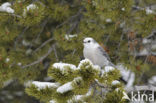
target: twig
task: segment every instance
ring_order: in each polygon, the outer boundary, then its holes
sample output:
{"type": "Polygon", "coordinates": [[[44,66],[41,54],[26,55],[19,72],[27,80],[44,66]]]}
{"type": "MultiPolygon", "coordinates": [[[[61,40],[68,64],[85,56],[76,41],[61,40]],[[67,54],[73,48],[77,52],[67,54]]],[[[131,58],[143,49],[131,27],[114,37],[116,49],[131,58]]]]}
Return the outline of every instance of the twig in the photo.
{"type": "Polygon", "coordinates": [[[43,22],[41,30],[37,36],[36,40],[39,38],[45,27],[48,22],[49,19],[47,19],[43,22]]]}
{"type": "Polygon", "coordinates": [[[72,16],[68,19],[62,23],[60,25],[56,26],[56,29],[64,25],[65,24],[66,24],[71,21],[75,18],[79,16],[81,13],[83,9],[81,8],[77,13],[77,14],[72,16]]]}
{"type": "Polygon", "coordinates": [[[48,19],[46,19],[42,24],[41,23],[42,27],[40,31],[37,36],[37,37],[34,38],[31,43],[29,49],[33,46],[33,42],[37,40],[40,36],[44,29],[48,21],[48,19]]]}
{"type": "Polygon", "coordinates": [[[16,49],[17,41],[26,31],[27,29],[28,31],[29,27],[25,27],[21,34],[19,34],[15,41],[14,46],[15,50],[16,49]]]}
{"type": "Polygon", "coordinates": [[[98,82],[98,80],[95,80],[95,82],[99,87],[104,88],[108,88],[108,87],[103,85],[102,83],[98,82]]]}
{"type": "Polygon", "coordinates": [[[119,43],[117,47],[116,53],[119,53],[119,58],[118,58],[115,60],[119,62],[121,54],[119,52],[122,39],[123,41],[124,33],[122,33],[120,37],[119,43]]]}
{"type": "Polygon", "coordinates": [[[73,57],[76,51],[76,49],[74,49],[72,53],[72,57],[73,57]]]}
{"type": "Polygon", "coordinates": [[[5,16],[9,16],[10,15],[15,17],[22,18],[22,16],[14,14],[0,14],[0,15],[5,16]]]}
{"type": "Polygon", "coordinates": [[[53,47],[54,53],[57,61],[59,61],[56,49],[55,45],[51,46],[53,47]]]}
{"type": "Polygon", "coordinates": [[[23,67],[23,69],[34,65],[39,63],[45,59],[52,51],[53,50],[53,46],[54,44],[50,47],[52,48],[49,48],[48,52],[43,56],[36,61],[35,61],[31,63],[21,67],[22,69],[23,67]]]}
{"type": "Polygon", "coordinates": [[[43,43],[42,43],[40,47],[39,47],[35,50],[33,51],[36,52],[43,47],[48,43],[53,40],[55,39],[51,38],[49,39],[43,43]]]}

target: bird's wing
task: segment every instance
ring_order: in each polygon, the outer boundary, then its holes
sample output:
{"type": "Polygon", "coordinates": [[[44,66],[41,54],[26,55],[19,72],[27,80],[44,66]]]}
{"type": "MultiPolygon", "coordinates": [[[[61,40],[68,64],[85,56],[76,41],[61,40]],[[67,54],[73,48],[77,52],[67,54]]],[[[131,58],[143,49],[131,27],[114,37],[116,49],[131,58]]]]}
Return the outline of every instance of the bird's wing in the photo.
{"type": "Polygon", "coordinates": [[[104,56],[110,61],[111,61],[110,58],[103,48],[100,46],[98,48],[103,56],[104,56]]]}

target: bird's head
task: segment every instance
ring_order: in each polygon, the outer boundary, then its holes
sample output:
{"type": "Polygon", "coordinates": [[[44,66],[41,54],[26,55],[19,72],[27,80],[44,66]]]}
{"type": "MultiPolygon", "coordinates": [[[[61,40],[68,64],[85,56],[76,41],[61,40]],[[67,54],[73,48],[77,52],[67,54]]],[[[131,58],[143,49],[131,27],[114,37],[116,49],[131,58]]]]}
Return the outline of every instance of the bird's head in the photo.
{"type": "Polygon", "coordinates": [[[96,44],[98,43],[93,39],[94,38],[88,37],[84,39],[83,42],[84,47],[91,47],[95,45],[96,44]]]}

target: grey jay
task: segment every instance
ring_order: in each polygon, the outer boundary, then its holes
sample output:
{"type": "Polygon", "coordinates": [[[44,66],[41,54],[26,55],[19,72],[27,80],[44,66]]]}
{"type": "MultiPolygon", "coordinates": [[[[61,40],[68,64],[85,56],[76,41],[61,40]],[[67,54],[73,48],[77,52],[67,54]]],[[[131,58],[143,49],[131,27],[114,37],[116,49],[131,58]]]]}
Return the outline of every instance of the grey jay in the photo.
{"type": "Polygon", "coordinates": [[[93,38],[89,37],[88,37],[84,39],[83,42],[84,47],[83,52],[83,54],[85,58],[90,60],[94,65],[97,65],[101,67],[106,66],[113,66],[114,68],[114,65],[111,61],[108,55],[105,51],[93,38]]]}
{"type": "Polygon", "coordinates": [[[125,73],[123,73],[123,70],[117,68],[111,61],[108,55],[104,49],[92,38],[90,37],[88,37],[84,39],[83,42],[84,47],[83,52],[83,56],[84,54],[85,59],[89,59],[94,65],[97,65],[101,67],[101,68],[105,66],[111,66],[119,70],[120,70],[122,78],[121,76],[120,80],[123,81],[126,85],[127,81],[126,83],[127,80],[124,78],[123,78],[125,73]]]}

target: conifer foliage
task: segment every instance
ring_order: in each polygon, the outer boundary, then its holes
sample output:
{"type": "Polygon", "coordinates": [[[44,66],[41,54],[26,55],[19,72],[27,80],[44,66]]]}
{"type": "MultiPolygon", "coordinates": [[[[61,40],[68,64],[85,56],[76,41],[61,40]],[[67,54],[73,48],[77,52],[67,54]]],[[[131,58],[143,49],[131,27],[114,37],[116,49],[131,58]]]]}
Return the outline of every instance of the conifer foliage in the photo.
{"type": "MultiPolygon", "coordinates": [[[[93,37],[106,51],[115,65],[119,64],[135,74],[135,79],[133,75],[134,82],[130,85],[143,84],[147,82],[147,78],[154,74],[156,71],[154,70],[156,61],[156,39],[155,35],[156,19],[156,0],[0,0],[0,86],[1,90],[0,95],[0,102],[5,103],[15,103],[19,102],[24,103],[33,103],[38,102],[25,94],[25,84],[30,81],[32,85],[26,88],[26,93],[44,102],[53,102],[74,101],[79,98],[81,102],[84,101],[96,101],[108,103],[118,103],[119,101],[123,102],[121,98],[124,91],[121,83],[117,86],[112,86],[113,81],[118,80],[121,74],[116,69],[110,72],[106,73],[102,76],[103,71],[107,70],[105,66],[103,69],[97,69],[90,61],[84,62],[80,62],[83,58],[82,50],[83,50],[82,40],[86,37],[93,37]],[[98,93],[106,88],[106,93],[102,94],[98,93]],[[69,86],[64,92],[60,89],[69,86]],[[48,70],[48,75],[51,79],[47,79],[47,72],[48,70]],[[105,88],[101,87],[100,83],[105,86],[105,88]],[[61,61],[63,66],[59,66],[61,61]],[[36,83],[42,86],[40,88],[36,83]],[[9,97],[7,96],[6,91],[9,95],[9,97]],[[63,63],[71,63],[69,64],[64,64],[63,63]],[[79,64],[79,67],[75,66],[79,64]],[[19,93],[20,91],[20,95],[16,95],[19,93]]],[[[129,76],[132,73],[128,72],[129,76]]]]}
{"type": "Polygon", "coordinates": [[[123,89],[122,85],[118,80],[120,76],[119,71],[114,68],[110,66],[106,66],[103,70],[98,66],[93,65],[90,61],[86,59],[87,60],[82,60],[78,66],[77,68],[75,65],[63,63],[56,63],[52,66],[49,68],[48,75],[55,80],[57,81],[53,83],[40,82],[36,81],[31,82],[31,86],[26,89],[26,92],[30,95],[34,96],[44,102],[48,102],[61,103],[75,103],[79,102],[82,103],[86,102],[93,103],[97,102],[112,103],[118,103],[116,102],[124,103],[124,98],[122,101],[123,93],[123,89]]]}

